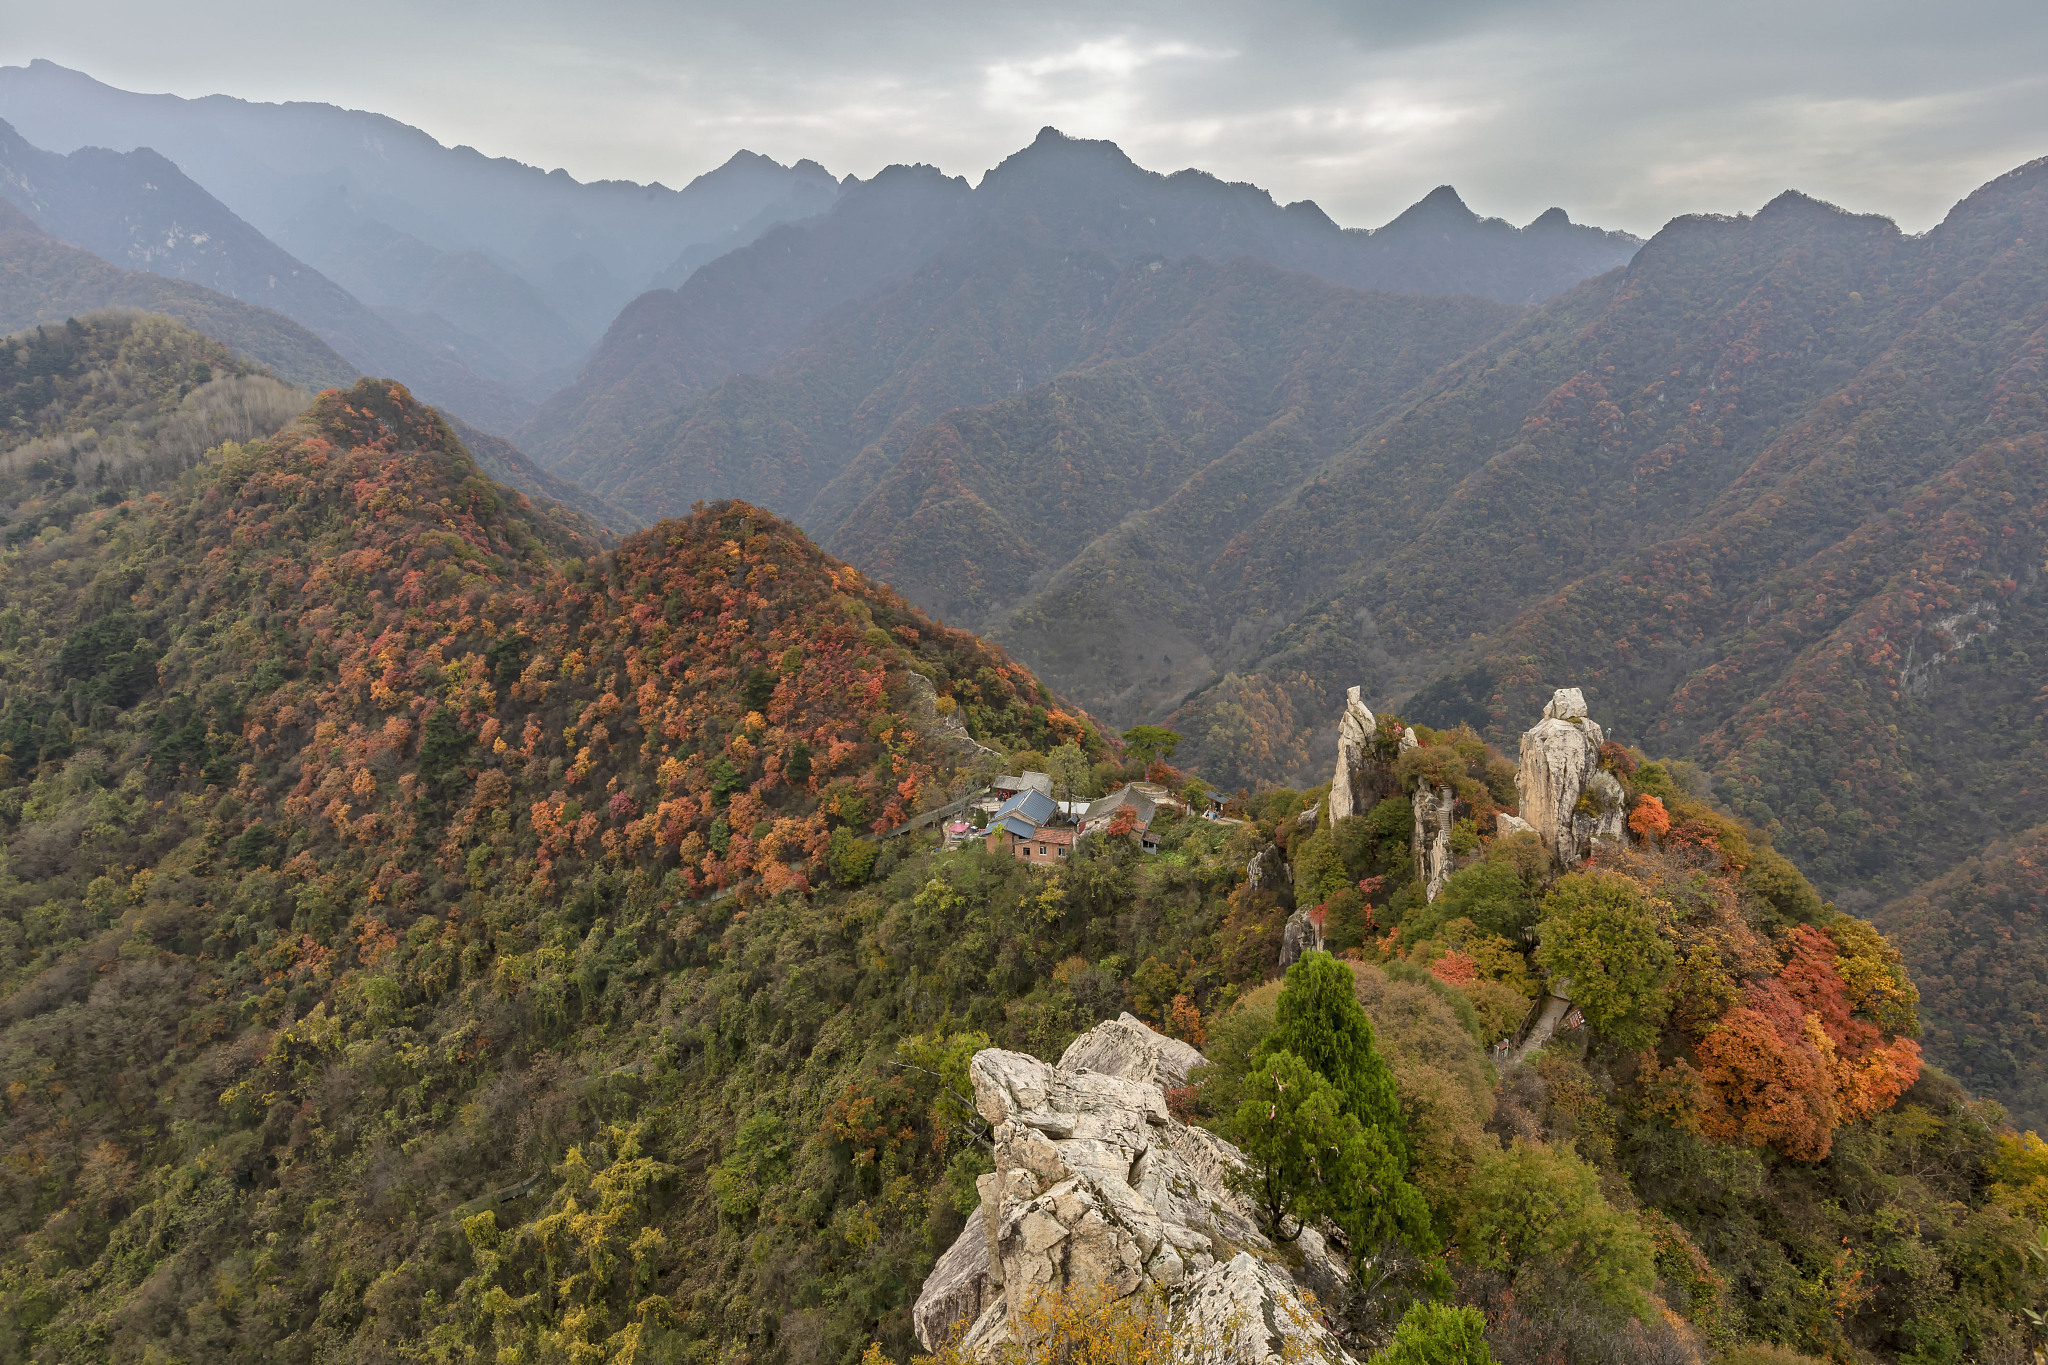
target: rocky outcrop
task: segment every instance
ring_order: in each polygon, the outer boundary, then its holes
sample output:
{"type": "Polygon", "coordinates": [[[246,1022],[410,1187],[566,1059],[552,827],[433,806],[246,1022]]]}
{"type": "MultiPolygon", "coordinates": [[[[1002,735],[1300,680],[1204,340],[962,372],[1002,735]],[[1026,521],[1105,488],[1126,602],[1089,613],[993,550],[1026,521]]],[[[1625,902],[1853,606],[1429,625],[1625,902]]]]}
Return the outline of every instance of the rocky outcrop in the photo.
{"type": "Polygon", "coordinates": [[[1423,884],[1427,901],[1434,902],[1450,874],[1452,861],[1450,839],[1454,819],[1455,797],[1450,786],[1431,787],[1425,784],[1416,790],[1412,798],[1414,825],[1411,842],[1416,880],[1423,884]]]}
{"type": "Polygon", "coordinates": [[[1621,844],[1626,820],[1626,792],[1619,780],[1606,770],[1596,770],[1589,777],[1575,807],[1573,826],[1578,848],[1583,855],[1600,842],[1621,844]]]}
{"type": "Polygon", "coordinates": [[[1376,717],[1361,699],[1361,688],[1354,686],[1348,690],[1346,705],[1338,727],[1337,762],[1328,797],[1332,822],[1361,813],[1372,804],[1368,774],[1372,762],[1371,745],[1377,726],[1376,717]]]}
{"type": "Polygon", "coordinates": [[[965,1328],[979,1324],[985,1311],[1000,1299],[1000,1286],[989,1274],[989,1244],[982,1217],[978,1212],[927,1276],[913,1310],[913,1327],[920,1341],[933,1351],[963,1335],[965,1328]]]}
{"type": "MultiPolygon", "coordinates": [[[[984,1049],[969,1064],[977,1109],[992,1128],[996,1171],[979,1179],[981,1205],[924,1285],[912,1313],[917,1336],[928,1351],[955,1343],[971,1358],[990,1359],[1005,1345],[1024,1345],[1028,1310],[1040,1295],[1072,1288],[1127,1296],[1147,1284],[1163,1295],[1181,1359],[1191,1365],[1241,1361],[1316,1360],[1351,1365],[1337,1341],[1307,1311],[1300,1292],[1229,1182],[1243,1156],[1219,1137],[1171,1118],[1162,1091],[1200,1056],[1125,1015],[1078,1038],[1056,1066],[1013,1051],[984,1049]]],[[[1312,1228],[1295,1244],[1309,1285],[1340,1286],[1343,1267],[1312,1228]]]]}
{"type": "Polygon", "coordinates": [[[1279,966],[1283,973],[1307,952],[1324,949],[1324,940],[1312,908],[1303,907],[1290,916],[1284,927],[1279,966]]]}
{"type": "Polygon", "coordinates": [[[1292,874],[1277,843],[1269,843],[1250,859],[1247,868],[1248,884],[1252,890],[1269,890],[1280,891],[1292,887],[1292,874]]]}
{"type": "Polygon", "coordinates": [[[955,752],[965,761],[983,758],[1001,761],[1002,755],[973,739],[957,709],[942,711],[935,687],[929,679],[915,672],[908,672],[905,678],[907,711],[920,731],[937,744],[955,752]]]}
{"type": "Polygon", "coordinates": [[[1597,770],[1598,750],[1605,737],[1599,725],[1588,718],[1583,694],[1578,688],[1559,689],[1544,709],[1542,719],[1521,737],[1517,783],[1520,815],[1543,839],[1565,866],[1576,862],[1584,855],[1576,825],[1579,799],[1597,770]]]}
{"type": "Polygon", "coordinates": [[[1523,832],[1533,832],[1533,826],[1518,816],[1500,812],[1496,817],[1496,833],[1503,836],[1523,832]]]}
{"type": "Polygon", "coordinates": [[[1228,1261],[1190,1278],[1175,1296],[1171,1311],[1171,1332],[1183,1361],[1229,1362],[1233,1365],[1289,1365],[1306,1360],[1349,1360],[1333,1337],[1313,1318],[1288,1276],[1273,1264],[1242,1251],[1228,1261]]]}
{"type": "Polygon", "coordinates": [[[1192,1069],[1206,1062],[1201,1052],[1189,1044],[1157,1032],[1127,1011],[1114,1020],[1104,1023],[1075,1039],[1062,1054],[1058,1068],[1068,1071],[1087,1071],[1166,1089],[1186,1087],[1192,1069]]]}

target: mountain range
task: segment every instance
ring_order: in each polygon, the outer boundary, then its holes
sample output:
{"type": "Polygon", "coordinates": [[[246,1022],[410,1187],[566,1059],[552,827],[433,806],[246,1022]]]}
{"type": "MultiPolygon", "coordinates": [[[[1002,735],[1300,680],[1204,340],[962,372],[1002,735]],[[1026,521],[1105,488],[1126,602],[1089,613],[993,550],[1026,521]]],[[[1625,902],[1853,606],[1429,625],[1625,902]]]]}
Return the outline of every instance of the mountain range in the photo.
{"type": "MultiPolygon", "coordinates": [[[[1500,1365],[1571,1361],[1768,1360],[2011,1359],[2039,1295],[2040,1145],[1919,1057],[1917,996],[1891,940],[1829,906],[1758,830],[1713,803],[1684,768],[1596,738],[1582,700],[1560,692],[1535,730],[1584,759],[1539,834],[1501,828],[1502,803],[1541,780],[1542,749],[1517,764],[1467,729],[1353,732],[1357,794],[1390,793],[1369,810],[1336,819],[1324,786],[1245,793],[1216,821],[1153,802],[1144,840],[1112,823],[1045,868],[1002,848],[887,830],[1034,760],[1095,789],[1149,774],[1204,809],[1201,780],[1127,751],[995,644],[941,623],[758,506],[720,501],[605,547],[584,518],[496,485],[449,423],[384,377],[307,396],[171,319],[128,310],[30,328],[0,348],[0,1143],[0,1346],[26,1361],[485,1360],[852,1362],[908,1358],[957,1317],[920,1285],[1008,1306],[987,1272],[1049,1267],[1095,1316],[1151,1277],[1178,1324],[1204,1285],[1251,1309],[1319,1283],[1316,1348],[1289,1357],[1345,1365],[1434,1313],[1500,1365]],[[1360,1270],[1396,1256],[1343,1203],[1287,1257],[1227,1171],[1278,1165],[1256,1134],[1285,1108],[1342,1136],[1306,1178],[1376,1163],[1405,1205],[1396,1234],[1429,1255],[1393,1292],[1360,1270]],[[1623,817],[1584,861],[1552,862],[1545,839],[1623,817]],[[1341,1066],[1378,1109],[1369,1140],[1327,1073],[1341,1066]],[[1413,812],[1441,803],[1458,828],[1416,848],[1413,812]],[[1345,1047],[1266,1060],[1283,1028],[1345,1047]],[[1419,854],[1449,873],[1433,901],[1413,874],[1419,854]],[[1573,817],[1579,789],[1613,803],[1598,822],[1573,817]],[[1285,944],[1318,935],[1282,981],[1285,944]]],[[[1988,936],[2033,884],[2031,843],[1953,869],[1918,922],[1988,936]]],[[[1233,1317],[1179,1337],[1190,1365],[1225,1365],[1233,1317]]],[[[1122,1339],[1161,1344],[1143,1301],[1108,1308],[1122,1339]]]]}
{"type": "Polygon", "coordinates": [[[736,497],[800,524],[820,546],[933,615],[996,640],[1071,708],[1116,728],[1161,721],[1185,737],[1178,758],[1226,789],[1315,784],[1332,761],[1329,721],[1349,688],[1427,728],[1466,726],[1504,748],[1554,685],[1581,684],[1620,739],[1699,766],[1700,781],[1772,840],[1839,906],[1881,920],[1927,975],[1934,1056],[2008,1101],[2038,1107],[2038,1011],[2021,989],[1971,1000],[1985,952],[1918,926],[1953,921],[1972,942],[2048,943],[2002,886],[2032,884],[2028,831],[2047,819],[2039,582],[2048,552],[2041,357],[2048,335],[2048,162],[1986,184],[1922,236],[1788,192],[1749,215],[1680,217],[1645,243],[1545,214],[1522,229],[1474,215],[1447,187],[1370,233],[1196,172],[1156,175],[1106,144],[1046,132],[976,183],[915,165],[844,183],[748,161],[620,217],[610,271],[647,270],[574,379],[540,404],[485,375],[471,343],[418,339],[457,313],[530,383],[580,328],[501,240],[433,239],[398,204],[447,167],[468,166],[538,234],[542,203],[623,204],[633,196],[412,141],[383,188],[322,210],[291,188],[288,129],[334,155],[365,127],[328,108],[132,98],[41,65],[0,74],[0,111],[40,118],[157,117],[287,241],[314,242],[351,287],[293,255],[156,150],[43,150],[10,131],[1,147],[0,324],[45,326],[113,305],[171,314],[294,384],[326,389],[381,371],[442,405],[469,458],[597,548],[643,523],[736,497]],[[354,293],[418,304],[403,319],[354,293]]]}
{"type": "MultiPolygon", "coordinates": [[[[352,386],[361,373],[312,332],[283,315],[191,282],[142,271],[123,270],[86,251],[55,239],[8,202],[0,201],[0,331],[10,332],[110,311],[132,310],[168,316],[225,345],[240,358],[308,391],[352,386]]],[[[508,441],[475,429],[450,415],[449,421],[489,476],[536,499],[574,509],[611,533],[637,530],[638,521],[602,499],[541,469],[508,441]]]]}
{"type": "MultiPolygon", "coordinates": [[[[759,258],[774,249],[831,262],[837,215],[786,228],[626,313],[583,380],[545,407],[525,435],[542,459],[627,503],[675,513],[696,498],[738,493],[796,517],[832,551],[890,580],[926,609],[991,634],[1072,700],[1119,727],[1164,719],[1197,769],[1228,786],[1314,781],[1330,762],[1328,719],[1348,688],[1429,726],[1472,725],[1499,744],[1559,681],[1583,683],[1627,741],[1694,761],[1721,798],[1765,830],[1839,904],[1870,915],[1947,893],[1918,887],[2048,817],[2038,584],[2048,555],[2048,493],[2040,433],[2048,162],[1988,183],[1922,236],[1788,191],[1750,215],[1678,218],[1613,268],[1542,300],[1371,294],[1244,252],[1243,218],[1137,212],[1181,190],[1120,164],[1113,150],[1048,136],[974,190],[929,172],[900,173],[949,221],[906,279],[820,313],[763,373],[729,375],[719,317],[783,314],[738,306],[748,272],[790,287],[759,258]],[[1012,176],[1032,193],[983,216],[1012,176]]],[[[1943,1007],[1941,1061],[2017,1102],[2041,1063],[2030,1008],[2009,995],[1963,1022],[1943,1007]]],[[[1931,965],[1950,951],[1886,918],[1931,965]]],[[[2015,941],[2042,942],[2040,926],[2022,916],[2015,941]]]]}
{"type": "MultiPolygon", "coordinates": [[[[608,181],[590,183],[467,148],[443,146],[421,130],[380,115],[314,103],[260,104],[219,95],[197,100],[119,90],[45,60],[22,67],[0,67],[0,115],[34,146],[68,154],[89,147],[129,153],[148,148],[175,165],[251,228],[353,295],[417,348],[449,359],[532,402],[567,379],[621,307],[659,277],[673,279],[691,261],[744,243],[775,222],[817,214],[835,202],[839,184],[815,162],[786,167],[744,151],[681,188],[608,181]]],[[[473,405],[470,420],[507,425],[473,405]]]]}
{"type": "Polygon", "coordinates": [[[243,359],[261,365],[279,377],[310,390],[351,385],[361,372],[319,337],[282,314],[187,281],[144,271],[124,270],[86,250],[54,238],[10,202],[0,198],[0,329],[10,333],[41,323],[62,323],[70,318],[107,309],[130,308],[170,316],[223,343],[243,359]]]}
{"type": "Polygon", "coordinates": [[[1446,186],[1379,230],[1342,230],[1310,202],[1280,206],[1263,190],[1188,170],[1169,176],[1141,169],[1111,143],[1071,139],[1049,128],[973,186],[928,167],[893,167],[845,194],[832,211],[813,221],[785,226],[699,270],[676,291],[651,291],[621,313],[576,382],[547,401],[518,437],[539,459],[597,488],[684,509],[697,499],[772,488],[755,470],[797,450],[807,472],[769,503],[829,536],[809,502],[838,476],[901,454],[884,431],[907,433],[950,407],[988,403],[1089,363],[1103,333],[1110,282],[1124,272],[1196,256],[1219,265],[1246,260],[1313,275],[1328,284],[1424,295],[1476,295],[1512,305],[1540,299],[1629,259],[1636,238],[1572,224],[1556,209],[1522,229],[1476,216],[1446,186]],[[872,349],[848,372],[830,352],[872,349]],[[879,348],[857,340],[880,324],[879,348]]]}

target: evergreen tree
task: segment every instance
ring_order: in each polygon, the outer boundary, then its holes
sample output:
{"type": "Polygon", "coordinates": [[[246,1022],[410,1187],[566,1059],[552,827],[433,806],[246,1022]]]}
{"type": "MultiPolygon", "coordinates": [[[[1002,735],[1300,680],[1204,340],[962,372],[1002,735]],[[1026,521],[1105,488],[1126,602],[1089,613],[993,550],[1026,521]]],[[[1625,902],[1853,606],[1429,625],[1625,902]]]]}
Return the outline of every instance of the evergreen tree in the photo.
{"type": "Polygon", "coordinates": [[[1485,1336],[1485,1318],[1476,1308],[1420,1301],[1404,1314],[1388,1347],[1372,1358],[1371,1365],[1493,1365],[1493,1358],[1485,1336]]]}
{"type": "Polygon", "coordinates": [[[1405,1168],[1409,1156],[1393,1074],[1377,1050],[1373,1026],[1357,999],[1352,972],[1327,952],[1310,952],[1290,967],[1276,1006],[1276,1029],[1262,1044],[1254,1060],[1259,1063],[1276,1053],[1291,1053],[1331,1082],[1338,1092],[1343,1110],[1365,1126],[1382,1130],[1405,1168]]]}

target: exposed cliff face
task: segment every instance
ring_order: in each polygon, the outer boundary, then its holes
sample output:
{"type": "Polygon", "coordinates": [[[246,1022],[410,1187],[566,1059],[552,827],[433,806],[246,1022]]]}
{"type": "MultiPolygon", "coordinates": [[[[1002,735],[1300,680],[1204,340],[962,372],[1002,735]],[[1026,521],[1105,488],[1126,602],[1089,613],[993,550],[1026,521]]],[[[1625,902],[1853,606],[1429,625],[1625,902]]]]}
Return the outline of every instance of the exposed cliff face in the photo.
{"type": "Polygon", "coordinates": [[[1454,820],[1455,796],[1451,787],[1423,785],[1413,793],[1414,826],[1411,843],[1414,857],[1416,879],[1423,884],[1427,901],[1434,902],[1452,871],[1450,836],[1454,820]]]}
{"type": "Polygon", "coordinates": [[[1362,701],[1360,687],[1349,688],[1345,709],[1339,723],[1337,760],[1329,796],[1332,822],[1360,813],[1372,803],[1367,791],[1367,771],[1371,760],[1369,747],[1377,725],[1375,715],[1362,701]]]}
{"type": "Polygon", "coordinates": [[[1247,865],[1247,881],[1252,890],[1270,889],[1285,890],[1291,885],[1292,875],[1283,852],[1276,843],[1268,843],[1250,859],[1247,865]]]}
{"type": "Polygon", "coordinates": [[[1585,700],[1579,688],[1558,689],[1544,709],[1542,719],[1521,737],[1517,785],[1521,817],[1541,836],[1563,865],[1577,863],[1583,852],[1575,814],[1580,798],[1597,770],[1598,750],[1605,736],[1598,724],[1587,717],[1585,700]]]}
{"type": "MultiPolygon", "coordinates": [[[[1309,1312],[1298,1288],[1230,1185],[1230,1173],[1244,1163],[1240,1153],[1222,1139],[1170,1117],[1164,1087],[1182,1082],[1200,1054],[1125,1015],[1074,1040],[1056,1067],[1021,1053],[987,1048],[970,1063],[977,1108],[994,1130],[996,1172],[980,1178],[981,1206],[928,1278],[914,1308],[915,1330],[928,1351],[956,1342],[971,1358],[990,1359],[1005,1344],[1027,1345],[1029,1311],[1043,1295],[1075,1290],[1124,1297],[1148,1288],[1162,1294],[1183,1359],[1192,1362],[1315,1360],[1347,1365],[1350,1358],[1309,1312]]],[[[1310,1286],[1340,1284],[1345,1272],[1312,1229],[1296,1242],[1310,1286]]]]}
{"type": "Polygon", "coordinates": [[[1285,923],[1279,960],[1279,968],[1283,973],[1307,952],[1323,950],[1325,943],[1313,909],[1304,907],[1295,911],[1285,923]]]}

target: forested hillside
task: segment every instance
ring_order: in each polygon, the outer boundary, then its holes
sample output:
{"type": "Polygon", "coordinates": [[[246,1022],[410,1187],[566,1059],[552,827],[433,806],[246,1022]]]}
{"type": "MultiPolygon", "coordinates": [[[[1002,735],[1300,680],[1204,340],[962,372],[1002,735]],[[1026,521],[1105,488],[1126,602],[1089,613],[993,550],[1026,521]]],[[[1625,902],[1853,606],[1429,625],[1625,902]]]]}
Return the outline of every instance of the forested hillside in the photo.
{"type": "MultiPolygon", "coordinates": [[[[964,182],[926,166],[887,168],[865,184],[852,186],[823,224],[781,226],[692,274],[674,290],[649,290],[622,309],[575,382],[550,397],[519,432],[519,439],[549,466],[601,492],[624,491],[637,467],[667,459],[696,400],[732,376],[764,373],[818,317],[905,274],[949,231],[969,192],[964,182]]],[[[685,508],[700,497],[743,495],[757,453],[743,444],[728,461],[713,457],[705,477],[662,482],[653,493],[665,513],[685,508]]],[[[778,424],[759,434],[769,441],[783,435],[778,424]]],[[[751,385],[738,381],[741,403],[751,385]]],[[[753,436],[750,423],[737,432],[753,436]]]]}
{"type": "MultiPolygon", "coordinates": [[[[1433,353],[1417,344],[1386,371],[1341,361],[1338,292],[1234,265],[1178,297],[1193,265],[1115,273],[1068,252],[1053,272],[996,269],[1031,258],[1021,244],[933,260],[910,283],[816,331],[770,377],[728,383],[679,424],[670,456],[640,463],[635,499],[694,477],[733,479],[765,503],[811,499],[803,517],[835,549],[889,577],[930,608],[988,630],[1068,696],[1119,725],[1173,716],[1197,766],[1228,787],[1303,778],[1327,760],[1327,717],[1353,682],[1433,723],[1468,722],[1498,740],[1557,677],[1582,679],[1625,738],[1702,762],[1728,803],[1756,822],[1838,901],[1865,914],[2048,813],[2038,669],[2044,505],[2039,352],[2048,277],[2041,250],[2046,171],[2034,164],[1984,187],[1923,238],[1792,194],[1747,217],[1679,219],[1618,273],[1585,283],[1488,339],[1437,375],[1382,412],[1361,385],[1426,370],[1433,353]],[[1136,305],[1177,297],[1202,299],[1180,317],[1136,305]],[[1037,375],[989,365],[999,355],[1044,360],[1037,375]],[[1059,358],[1072,336],[1085,337],[1086,361],[1059,358]]],[[[1945,1065],[2015,1044],[1968,1023],[1943,992],[1928,1007],[1945,1065]]],[[[2024,1063],[1997,1061],[1976,1082],[2020,1104],[2024,1063]]]]}
{"type": "MultiPolygon", "coordinates": [[[[1626,804],[1627,833],[1578,867],[1555,866],[1535,835],[1490,836],[1514,792],[1514,765],[1467,729],[1379,745],[1361,787],[1387,799],[1332,825],[1320,791],[1269,791],[1239,804],[1243,824],[1156,817],[1157,856],[1117,833],[1085,840],[1057,875],[987,851],[861,839],[995,761],[1051,761],[1091,786],[1145,770],[994,647],[933,621],[756,507],[721,502],[602,551],[581,522],[490,484],[447,425],[386,380],[302,400],[216,344],[165,321],[114,316],[17,335],[0,355],[0,953],[0,1070],[8,1077],[0,1189],[0,1351],[22,1360],[846,1361],[911,1352],[910,1302],[975,1203],[987,1150],[958,1097],[968,1055],[990,1043],[1053,1058],[1079,1032],[1126,1009],[1207,1047],[1216,1062],[1177,1111],[1221,1128],[1271,1049],[1282,927],[1295,907],[1319,909],[1399,1105],[1381,1112],[1423,1198],[1445,1277],[1396,1258],[1327,1311],[1362,1352],[1422,1290],[1476,1306],[1497,1360],[1682,1360],[1747,1339],[1854,1359],[2005,1359],[2048,1271],[2025,1251],[2046,1211],[2041,1151],[1917,1060],[1914,991],[1884,938],[1826,905],[1759,833],[1703,798],[1690,773],[1610,744],[1598,763],[1626,804]],[[1487,1050],[1525,1015],[1540,968],[1573,981],[1583,1022],[1514,1064],[1487,1050]],[[1414,879],[1409,793],[1428,787],[1456,804],[1455,867],[1434,903],[1414,879]]],[[[1948,898],[1962,915],[1995,876],[1970,871],[1948,898]]]]}
{"type": "Polygon", "coordinates": [[[1184,709],[1181,721],[1214,771],[1251,775],[1305,764],[1315,720],[1352,680],[1383,696],[1421,687],[1407,707],[1432,722],[1471,721],[1497,736],[1555,676],[1583,678],[1625,736],[1707,761],[1726,795],[1833,891],[1910,885],[1995,833],[2039,821],[2043,737],[2032,671],[2048,465],[2040,448],[2040,336],[2048,300],[2040,224],[2048,215],[2048,165],[2033,164],[1983,188],[1925,238],[1789,195],[1752,218],[1679,220],[1652,241],[1625,273],[1581,286],[1456,367],[1418,400],[1334,459],[1208,566],[1213,639],[1260,621],[1273,633],[1184,709]]]}
{"type": "Polygon", "coordinates": [[[2048,919],[2048,826],[2038,826],[2011,838],[2000,838],[1953,869],[1878,911],[1874,919],[1898,944],[1921,992],[1928,1054],[1976,1090],[1999,1098],[2023,1127],[2048,1127],[2048,919]]]}
{"type": "MultiPolygon", "coordinates": [[[[1357,292],[1243,260],[1221,268],[1195,258],[1117,274],[1096,263],[1105,302],[1087,311],[1048,309],[1052,332],[1071,327],[1087,361],[1017,396],[983,407],[948,411],[937,377],[914,372],[925,391],[887,434],[905,447],[885,471],[869,451],[814,504],[809,515],[835,552],[868,567],[949,620],[998,622],[1055,574],[1092,581],[1105,616],[1064,615],[1029,643],[1088,705],[1126,723],[1157,717],[1209,676],[1207,650],[1173,615],[1191,572],[1361,426],[1512,319],[1512,309],[1468,296],[1448,299],[1357,292]],[[1142,517],[1161,529],[1139,574],[1097,565],[1096,543],[1142,517]],[[1086,655],[1093,668],[1065,668],[1075,655],[1086,655]]],[[[936,363],[969,350],[967,319],[951,309],[940,325],[923,329],[936,363]]]]}
{"type": "Polygon", "coordinates": [[[507,439],[479,431],[460,420],[443,412],[442,416],[487,477],[542,501],[558,504],[587,516],[594,525],[619,536],[641,528],[647,519],[635,517],[625,510],[539,467],[507,439]]]}
{"type": "Polygon", "coordinates": [[[846,194],[827,216],[776,230],[702,269],[678,290],[649,292],[621,314],[578,382],[546,404],[520,436],[537,457],[608,495],[632,494],[678,510],[703,497],[746,496],[757,465],[802,464],[802,477],[768,505],[823,534],[898,457],[914,432],[950,407],[1007,397],[1091,360],[1116,278],[1155,261],[1261,262],[1351,287],[1433,295],[1468,293],[1516,304],[1542,298],[1629,258],[1637,239],[1573,225],[1555,210],[1524,229],[1476,217],[1446,188],[1375,232],[1341,230],[1309,202],[1281,208],[1263,191],[1189,170],[1166,177],[1137,167],[1114,144],[1067,138],[1050,128],[972,187],[925,167],[893,167],[846,194]],[[844,472],[853,480],[814,514],[809,499],[844,472]]]}
{"type": "Polygon", "coordinates": [[[229,346],[237,355],[309,390],[352,385],[360,372],[314,334],[285,316],[185,281],[145,272],[124,270],[46,233],[10,203],[0,202],[0,330],[10,333],[39,324],[60,324],[71,318],[110,308],[133,308],[169,316],[229,346]]]}
{"type": "Polygon", "coordinates": [[[763,514],[734,503],[635,540],[602,562],[593,543],[492,486],[431,410],[376,382],[328,395],[274,439],[246,426],[194,469],[191,446],[144,439],[252,383],[220,347],[178,329],[111,319],[17,337],[1,379],[16,416],[8,461],[4,701],[7,1074],[36,1088],[10,1099],[8,1150],[40,1154],[10,1175],[9,1349],[133,1353],[156,1340],[187,1356],[339,1345],[384,1314],[359,1351],[407,1330],[368,1288],[415,1254],[441,1264],[454,1205],[530,1176],[586,1132],[576,1045],[587,1000],[627,1028],[608,1088],[662,1070],[654,983],[768,896],[873,866],[873,851],[850,836],[944,790],[962,755],[951,738],[926,739],[907,677],[984,739],[1018,749],[1100,741],[994,650],[930,622],[763,514]],[[360,1093],[307,1124],[261,1072],[365,1003],[377,1010],[378,1051],[484,977],[513,1010],[476,1017],[414,1058],[457,1087],[418,1106],[360,1093]],[[46,1250],[23,1242],[110,1161],[118,1191],[46,1250]],[[108,410],[153,411],[125,463],[107,458],[108,410]],[[360,967],[441,964],[388,996],[360,967]],[[446,1104],[488,1076],[499,1096],[461,1121],[446,1104]],[[713,914],[685,908],[705,891],[744,885],[713,914]],[[222,1274],[243,1278],[238,1304],[210,1298],[222,1274]],[[221,1107],[216,1083],[231,1072],[252,1083],[221,1107]]]}

